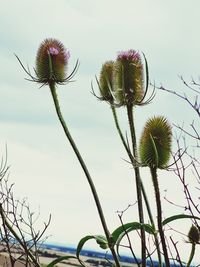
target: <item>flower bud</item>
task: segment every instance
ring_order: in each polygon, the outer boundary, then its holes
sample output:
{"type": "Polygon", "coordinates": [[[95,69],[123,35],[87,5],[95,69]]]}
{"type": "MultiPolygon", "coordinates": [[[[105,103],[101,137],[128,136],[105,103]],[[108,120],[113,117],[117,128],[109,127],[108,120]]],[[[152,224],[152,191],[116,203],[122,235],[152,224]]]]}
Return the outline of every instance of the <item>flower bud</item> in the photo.
{"type": "Polygon", "coordinates": [[[171,146],[172,138],[172,134],[171,127],[167,120],[163,117],[161,116],[157,116],[159,117],[154,117],[148,120],[143,130],[143,132],[140,141],[140,155],[141,163],[145,166],[160,168],[164,168],[167,164],[170,157],[171,146]]]}
{"type": "Polygon", "coordinates": [[[52,83],[50,82],[60,83],[64,82],[66,78],[66,73],[68,61],[70,55],[69,51],[67,51],[61,42],[55,39],[49,38],[50,39],[45,39],[40,46],[37,53],[36,62],[36,74],[39,82],[44,83],[52,83]]]}
{"type": "Polygon", "coordinates": [[[113,79],[115,94],[116,98],[120,105],[136,105],[141,102],[144,95],[144,70],[140,54],[137,51],[133,50],[127,50],[129,51],[125,51],[119,52],[117,59],[114,65],[113,75],[113,79]]]}
{"type": "Polygon", "coordinates": [[[99,85],[100,93],[102,97],[101,99],[104,100],[111,102],[113,102],[113,97],[111,92],[112,88],[112,84],[113,66],[114,62],[112,61],[108,61],[103,64],[101,69],[99,81],[99,85]]]}
{"type": "Polygon", "coordinates": [[[189,242],[193,243],[198,244],[200,240],[200,233],[197,227],[193,225],[192,225],[189,231],[188,236],[189,242]]]}

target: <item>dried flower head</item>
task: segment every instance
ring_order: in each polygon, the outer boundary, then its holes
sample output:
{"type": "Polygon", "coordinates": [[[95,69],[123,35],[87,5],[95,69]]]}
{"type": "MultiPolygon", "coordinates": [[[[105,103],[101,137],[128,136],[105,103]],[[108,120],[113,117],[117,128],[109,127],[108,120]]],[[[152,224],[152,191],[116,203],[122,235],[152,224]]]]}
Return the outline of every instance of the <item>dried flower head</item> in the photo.
{"type": "Polygon", "coordinates": [[[67,74],[67,69],[68,63],[70,56],[70,52],[64,46],[61,42],[56,39],[50,38],[48,38],[43,41],[39,47],[36,58],[36,66],[34,70],[35,70],[36,77],[35,77],[30,73],[29,68],[26,69],[18,57],[16,56],[22,67],[23,68],[30,78],[29,80],[40,83],[43,85],[52,83],[63,84],[71,80],[71,79],[75,74],[78,68],[78,60],[72,72],[68,77],[67,74]]]}
{"type": "Polygon", "coordinates": [[[113,76],[113,82],[115,93],[116,98],[120,105],[136,105],[141,103],[143,99],[144,93],[144,69],[141,57],[138,51],[132,50],[122,51],[118,53],[117,59],[114,65],[113,76]]]}
{"type": "Polygon", "coordinates": [[[200,232],[198,228],[196,226],[192,225],[189,231],[188,236],[189,242],[196,244],[198,244],[200,240],[200,232]]]}
{"type": "Polygon", "coordinates": [[[148,120],[143,130],[143,132],[140,141],[140,156],[141,162],[144,166],[148,166],[151,168],[165,168],[167,164],[170,157],[172,137],[172,133],[170,124],[168,122],[165,117],[159,116],[158,117],[154,117],[148,120]]]}

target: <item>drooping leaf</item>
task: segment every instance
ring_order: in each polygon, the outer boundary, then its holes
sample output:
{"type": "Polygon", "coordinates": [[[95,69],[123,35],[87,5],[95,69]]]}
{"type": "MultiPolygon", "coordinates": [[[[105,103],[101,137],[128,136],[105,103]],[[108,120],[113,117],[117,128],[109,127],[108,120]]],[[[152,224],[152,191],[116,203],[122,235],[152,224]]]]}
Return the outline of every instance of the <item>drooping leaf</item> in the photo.
{"type": "Polygon", "coordinates": [[[200,217],[198,217],[190,215],[183,214],[179,214],[177,215],[171,216],[167,218],[164,220],[163,220],[162,224],[165,225],[173,221],[180,219],[195,219],[200,220],[200,217]]]}
{"type": "Polygon", "coordinates": [[[56,264],[61,262],[65,260],[71,259],[74,258],[72,259],[77,259],[77,257],[73,256],[62,256],[60,257],[59,257],[48,264],[46,267],[52,267],[56,265],[56,264]]]}
{"type": "Polygon", "coordinates": [[[106,238],[107,237],[105,237],[101,235],[95,235],[94,237],[97,243],[98,245],[99,243],[99,245],[102,249],[106,249],[110,246],[108,246],[108,242],[106,238]]]}
{"type": "Polygon", "coordinates": [[[119,246],[121,241],[126,234],[130,232],[135,230],[139,230],[143,227],[144,230],[148,233],[154,235],[156,234],[155,230],[151,225],[147,224],[142,224],[138,222],[131,222],[123,225],[114,230],[112,234],[113,242],[117,247],[117,252],[119,256],[119,246]]]}
{"type": "Polygon", "coordinates": [[[95,239],[98,245],[103,249],[107,249],[108,247],[108,243],[106,237],[105,237],[101,235],[90,235],[83,237],[79,242],[77,248],[76,255],[78,259],[82,266],[85,266],[81,260],[80,259],[80,253],[84,245],[88,240],[95,239]]]}
{"type": "Polygon", "coordinates": [[[119,237],[123,234],[125,235],[127,231],[128,232],[136,230],[140,230],[143,226],[143,228],[147,233],[155,235],[155,230],[151,225],[147,224],[142,224],[138,222],[129,222],[131,223],[127,223],[123,225],[122,225],[113,231],[112,236],[114,245],[116,243],[119,237]]]}

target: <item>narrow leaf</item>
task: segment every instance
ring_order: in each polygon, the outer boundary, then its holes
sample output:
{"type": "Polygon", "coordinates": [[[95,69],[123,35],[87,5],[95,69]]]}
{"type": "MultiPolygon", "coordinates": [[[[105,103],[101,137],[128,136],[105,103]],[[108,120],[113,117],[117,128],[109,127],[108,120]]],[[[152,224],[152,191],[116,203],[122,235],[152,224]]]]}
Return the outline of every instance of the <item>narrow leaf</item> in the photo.
{"type": "Polygon", "coordinates": [[[130,232],[136,230],[140,230],[143,226],[143,228],[147,233],[155,235],[155,230],[151,225],[147,224],[142,224],[138,222],[130,222],[132,223],[127,223],[117,228],[112,234],[113,242],[117,247],[117,253],[119,256],[119,247],[120,243],[124,236],[130,232]]]}
{"type": "Polygon", "coordinates": [[[110,246],[108,246],[108,242],[106,238],[107,237],[105,237],[101,235],[95,235],[94,237],[97,243],[98,245],[99,243],[99,245],[102,249],[106,249],[110,246]]]}
{"type": "Polygon", "coordinates": [[[46,267],[52,267],[56,265],[56,264],[61,262],[65,260],[71,259],[74,258],[72,259],[77,259],[77,257],[73,256],[62,256],[60,257],[59,257],[48,264],[46,267]]]}
{"type": "Polygon", "coordinates": [[[87,241],[93,239],[95,239],[97,243],[102,249],[106,249],[108,248],[108,244],[107,240],[104,236],[100,235],[90,235],[83,237],[79,242],[77,248],[76,255],[78,259],[82,266],[84,266],[83,262],[80,259],[80,253],[82,249],[82,248],[87,241]]]}
{"type": "Polygon", "coordinates": [[[123,236],[127,233],[126,232],[134,231],[132,230],[138,230],[142,228],[143,226],[143,228],[147,233],[155,235],[153,234],[155,234],[155,230],[154,229],[151,225],[147,224],[142,224],[138,222],[130,222],[132,223],[127,223],[119,227],[115,230],[114,230],[112,234],[113,241],[115,244],[120,236],[120,239],[122,234],[123,236]]]}
{"type": "Polygon", "coordinates": [[[183,214],[179,214],[177,215],[171,216],[167,218],[164,220],[163,220],[162,224],[164,225],[176,220],[181,219],[195,219],[200,220],[200,217],[198,217],[190,215],[183,214]]]}

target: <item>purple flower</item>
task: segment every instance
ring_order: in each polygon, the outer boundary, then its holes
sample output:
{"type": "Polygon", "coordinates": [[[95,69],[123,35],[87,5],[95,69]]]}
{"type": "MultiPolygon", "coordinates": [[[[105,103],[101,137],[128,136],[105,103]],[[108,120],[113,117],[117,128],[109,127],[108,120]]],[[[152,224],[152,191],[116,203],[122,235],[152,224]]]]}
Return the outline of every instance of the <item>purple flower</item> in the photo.
{"type": "Polygon", "coordinates": [[[58,48],[53,47],[49,47],[49,49],[48,50],[51,55],[58,55],[59,53],[59,52],[58,48]]]}
{"type": "Polygon", "coordinates": [[[132,49],[131,49],[127,51],[122,51],[118,52],[117,60],[128,60],[133,61],[137,60],[136,61],[140,60],[140,56],[139,52],[132,49]]]}

